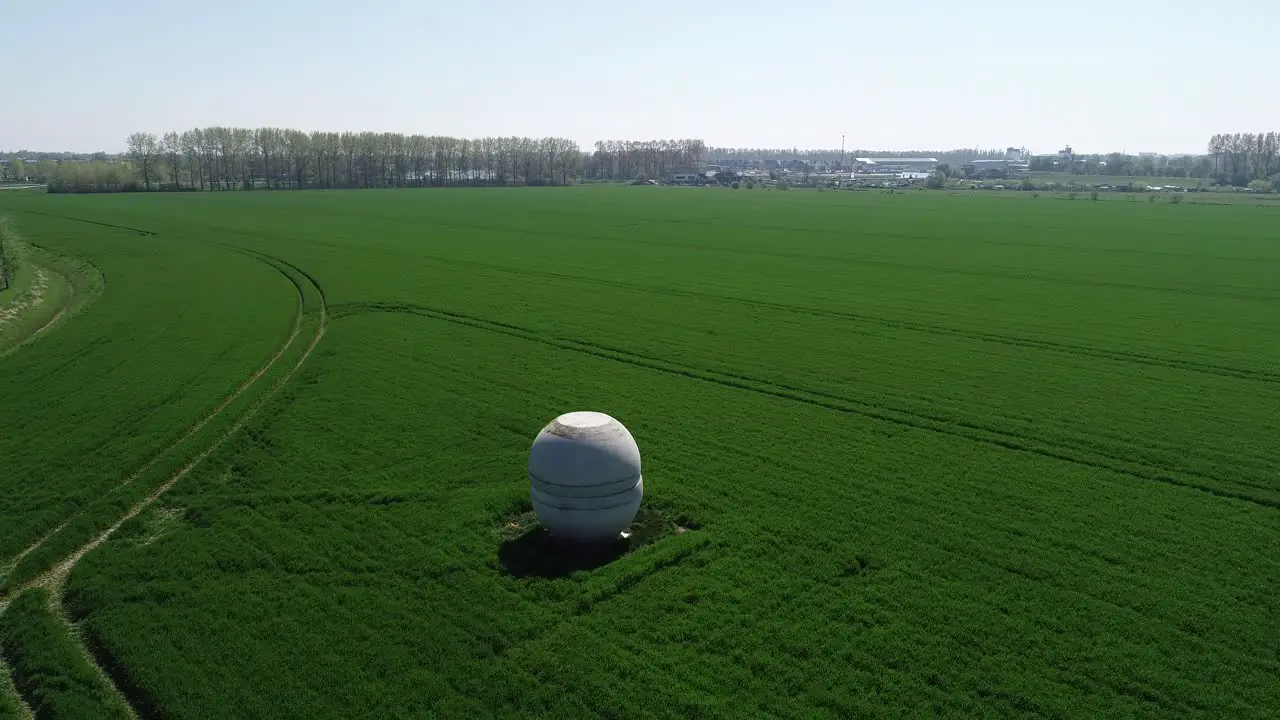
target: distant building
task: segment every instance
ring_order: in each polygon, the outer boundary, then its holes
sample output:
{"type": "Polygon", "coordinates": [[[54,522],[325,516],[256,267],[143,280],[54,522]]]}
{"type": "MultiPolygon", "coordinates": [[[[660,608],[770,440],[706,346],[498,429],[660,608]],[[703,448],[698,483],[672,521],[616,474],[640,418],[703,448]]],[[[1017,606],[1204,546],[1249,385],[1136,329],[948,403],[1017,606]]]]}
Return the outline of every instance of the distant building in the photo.
{"type": "Polygon", "coordinates": [[[935,158],[854,158],[854,169],[857,174],[898,174],[910,172],[915,173],[933,173],[937,168],[939,161],[935,158]]]}
{"type": "Polygon", "coordinates": [[[704,178],[703,174],[691,168],[678,168],[667,175],[666,182],[675,185],[689,185],[700,184],[704,178]]]}
{"type": "Polygon", "coordinates": [[[963,172],[969,177],[977,179],[997,179],[1020,178],[1028,177],[1030,173],[1030,167],[1028,163],[1020,159],[1016,162],[1006,159],[999,160],[974,160],[962,166],[963,172]]]}

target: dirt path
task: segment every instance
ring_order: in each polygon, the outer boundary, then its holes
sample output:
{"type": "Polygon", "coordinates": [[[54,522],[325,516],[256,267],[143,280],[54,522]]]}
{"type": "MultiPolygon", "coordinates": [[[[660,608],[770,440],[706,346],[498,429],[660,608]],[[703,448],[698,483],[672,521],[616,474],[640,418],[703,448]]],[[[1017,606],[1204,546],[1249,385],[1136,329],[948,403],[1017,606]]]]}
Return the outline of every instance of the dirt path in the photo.
{"type": "Polygon", "coordinates": [[[49,271],[37,266],[34,271],[34,278],[30,287],[24,290],[11,300],[4,306],[0,306],[0,328],[13,323],[23,314],[38,307],[44,303],[45,297],[49,282],[49,271]]]}
{"type": "MultiPolygon", "coordinates": [[[[10,572],[20,563],[22,559],[33,551],[37,549],[50,538],[59,532],[69,524],[71,518],[68,518],[43,536],[39,538],[36,542],[24,549],[3,565],[0,565],[0,579],[4,578],[10,572]]],[[[8,601],[4,601],[6,606],[8,601]]]]}
{"type": "Polygon", "coordinates": [[[0,333],[17,327],[16,336],[5,339],[0,354],[0,358],[17,350],[50,330],[66,317],[79,299],[75,283],[68,277],[47,267],[32,263],[34,277],[31,285],[6,303],[0,306],[0,333]],[[65,293],[55,313],[33,331],[22,322],[30,316],[39,314],[43,306],[50,302],[49,294],[58,295],[57,287],[65,288],[65,293]]]}
{"type": "MultiPolygon", "coordinates": [[[[106,541],[122,526],[152,505],[192,470],[211,455],[246,424],[275,394],[289,382],[309,357],[325,334],[327,323],[327,308],[320,292],[319,322],[316,332],[306,349],[284,376],[249,408],[235,423],[149,495],[135,504],[109,527],[41,575],[17,588],[0,600],[0,616],[5,611],[13,598],[30,589],[41,588],[49,594],[49,609],[61,619],[78,649],[99,675],[107,687],[132,709],[132,705],[107,674],[84,642],[79,629],[66,613],[63,597],[69,575],[86,555],[106,541]]],[[[304,317],[304,298],[299,290],[299,310],[293,331],[285,343],[269,361],[241,385],[212,412],[118,486],[126,485],[148,469],[165,453],[190,437],[221,412],[268,371],[292,344],[301,330],[304,317]]],[[[9,669],[0,665],[3,676],[0,691],[12,692],[26,711],[30,712],[13,685],[9,669]]],[[[16,556],[12,565],[60,530],[61,526],[16,556]]]]}

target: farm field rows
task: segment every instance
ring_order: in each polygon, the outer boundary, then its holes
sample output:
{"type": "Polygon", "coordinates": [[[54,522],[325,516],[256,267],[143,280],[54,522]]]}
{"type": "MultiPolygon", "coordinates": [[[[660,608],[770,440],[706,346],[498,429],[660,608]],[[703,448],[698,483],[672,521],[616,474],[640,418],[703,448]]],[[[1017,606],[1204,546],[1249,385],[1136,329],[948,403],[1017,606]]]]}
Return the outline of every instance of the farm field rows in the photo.
{"type": "MultiPolygon", "coordinates": [[[[1270,208],[1075,202],[1048,198],[595,187],[563,189],[0,197],[0,211],[46,250],[87,260],[103,273],[105,292],[61,327],[0,361],[1,449],[17,471],[0,478],[0,560],[8,590],[40,575],[202,450],[201,461],[73,569],[65,607],[110,680],[141,716],[830,717],[991,713],[1060,716],[1272,716],[1280,711],[1280,413],[1280,214],[1270,208]],[[536,431],[559,412],[589,408],[612,413],[630,428],[644,453],[646,502],[690,528],[600,566],[557,578],[522,571],[505,556],[504,524],[528,508],[524,456],[536,431]],[[116,487],[155,456],[137,493],[113,500],[116,487]],[[226,397],[276,356],[283,359],[239,400],[226,397]],[[216,421],[183,441],[195,422],[226,405],[216,421]]],[[[4,654],[18,675],[37,627],[15,628],[4,654]]],[[[49,713],[78,702],[22,675],[24,699],[51,697],[49,713]]]]}

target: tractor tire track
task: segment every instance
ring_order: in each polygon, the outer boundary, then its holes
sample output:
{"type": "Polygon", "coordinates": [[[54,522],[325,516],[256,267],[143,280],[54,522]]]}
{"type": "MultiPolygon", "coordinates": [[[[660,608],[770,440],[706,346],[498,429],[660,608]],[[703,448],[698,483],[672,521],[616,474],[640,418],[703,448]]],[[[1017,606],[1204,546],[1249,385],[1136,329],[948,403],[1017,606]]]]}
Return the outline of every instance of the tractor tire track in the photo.
{"type": "MultiPolygon", "coordinates": [[[[328,311],[324,303],[322,290],[316,285],[316,290],[320,297],[317,329],[309,344],[289,370],[224,432],[147,496],[133,505],[112,524],[41,575],[15,589],[6,598],[0,598],[0,615],[11,599],[32,588],[45,589],[49,595],[49,607],[65,624],[73,641],[86,660],[101,676],[106,686],[121,699],[137,715],[136,706],[119,688],[119,683],[104,669],[104,665],[88,647],[79,629],[67,615],[63,599],[69,575],[84,557],[105,542],[126,523],[151,506],[191,471],[221,447],[228,439],[241,430],[250,419],[290,381],[310,356],[325,334],[328,320],[328,311]]],[[[236,391],[237,395],[259,378],[275,363],[297,336],[302,323],[304,294],[302,288],[293,278],[288,278],[299,291],[300,308],[294,330],[286,344],[273,358],[270,364],[259,371],[236,391]]],[[[270,258],[277,263],[295,267],[277,258],[270,258]]],[[[266,262],[269,256],[254,252],[266,262]]],[[[231,403],[227,402],[220,406],[219,412],[231,403]]],[[[280,266],[269,262],[278,270],[280,266]]]]}
{"type": "Polygon", "coordinates": [[[755,248],[720,246],[580,233],[567,234],[562,229],[546,230],[490,225],[454,225],[436,222],[435,227],[457,230],[478,230],[536,237],[581,239],[627,245],[634,245],[773,258],[793,259],[900,270],[920,271],[951,275],[1033,281],[1079,287],[1091,287],[1251,301],[1271,303],[1280,301],[1280,295],[1255,294],[1126,283],[1115,281],[1093,280],[1006,270],[951,267],[869,258],[835,255],[823,255],[770,250],[755,248]]]}
{"type": "MultiPolygon", "coordinates": [[[[43,270],[61,278],[67,290],[65,301],[54,315],[33,332],[4,350],[0,352],[0,358],[16,353],[24,347],[34,342],[56,326],[60,322],[79,309],[76,304],[79,299],[76,282],[68,275],[54,270],[50,267],[41,266],[43,270]]],[[[105,286],[105,281],[100,271],[90,263],[83,261],[92,268],[97,276],[100,288],[105,286]]],[[[25,242],[29,246],[49,255],[56,255],[53,252],[35,243],[25,242]]],[[[92,290],[85,302],[91,302],[93,295],[92,290]]]]}
{"type": "Polygon", "coordinates": [[[955,337],[1015,347],[1047,350],[1075,356],[1112,360],[1117,362],[1162,367],[1275,384],[1280,384],[1280,372],[1253,368],[1243,368],[1183,358],[1158,356],[1134,351],[1114,350],[1083,345],[957,328],[922,322],[809,307],[702,291],[668,288],[561,273],[518,269],[500,265],[432,256],[418,256],[444,264],[478,267],[519,276],[540,277],[613,287],[654,294],[703,299],[739,304],[798,314],[877,325],[890,329],[912,331],[936,336],[955,337]]]}
{"type": "Polygon", "coordinates": [[[71,216],[44,212],[27,209],[19,209],[15,211],[38,216],[77,222],[103,227],[133,232],[145,236],[158,236],[158,232],[149,230],[115,224],[108,223],[71,216]]]}
{"type": "Polygon", "coordinates": [[[10,560],[0,567],[0,579],[4,578],[15,567],[21,562],[21,560],[33,551],[39,548],[45,542],[61,531],[71,522],[71,518],[68,518],[46,533],[33,543],[18,553],[10,560]]]}
{"type": "MultiPolygon", "coordinates": [[[[1101,348],[1084,344],[1029,338],[977,330],[970,330],[925,322],[832,310],[695,290],[668,288],[559,272],[532,270],[491,263],[418,253],[400,253],[378,248],[364,248],[364,252],[378,252],[428,260],[447,265],[486,269],[516,276],[563,280],[666,296],[696,298],[769,309],[797,314],[877,325],[894,330],[904,330],[945,337],[955,337],[1007,346],[1046,350],[1074,356],[1102,359],[1123,363],[1167,368],[1280,385],[1280,371],[1241,367],[1188,358],[1161,356],[1136,351],[1101,348]]],[[[268,235],[248,230],[218,226],[212,226],[216,230],[257,239],[270,239],[268,235]]],[[[338,246],[315,238],[294,238],[315,245],[338,246]]],[[[1263,298],[1248,296],[1255,301],[1263,298]]],[[[581,236],[586,240],[595,236],[581,236]]]]}
{"type": "MultiPolygon", "coordinates": [[[[128,486],[149,471],[161,459],[202,430],[206,425],[217,417],[274,366],[296,339],[301,329],[303,317],[301,288],[286,273],[286,278],[298,289],[299,306],[290,335],[271,357],[248,378],[240,384],[216,406],[178,437],[160,448],[130,474],[102,495],[106,496],[128,486]]],[[[0,579],[9,573],[21,559],[35,550],[66,526],[74,518],[74,514],[67,518],[56,528],[23,550],[5,564],[0,572],[0,579]]]]}
{"type": "MultiPolygon", "coordinates": [[[[1087,249],[1091,253],[1130,255],[1140,257],[1163,257],[1230,262],[1273,264],[1280,263],[1280,258],[1248,256],[1237,256],[1113,247],[1088,247],[1058,243],[1005,240],[982,237],[965,237],[957,242],[998,247],[1020,247],[1080,252],[1087,249]]],[[[678,219],[645,219],[617,225],[618,229],[633,230],[665,225],[679,226],[692,224],[707,227],[719,227],[734,218],[722,218],[700,219],[682,218],[678,219]]],[[[782,225],[764,225],[752,223],[750,228],[763,228],[791,234],[798,232],[809,234],[832,236],[830,228],[795,228],[782,225]]],[[[874,237],[898,240],[917,240],[934,242],[938,239],[936,235],[895,231],[890,232],[878,231],[874,237]]],[[[1012,226],[1028,232],[1043,229],[1035,225],[1022,223],[1012,226]]]]}
{"type": "MultiPolygon", "coordinates": [[[[34,720],[35,716],[31,708],[18,690],[13,678],[13,672],[5,660],[3,648],[0,648],[0,696],[8,696],[17,706],[22,720],[34,720]]],[[[8,608],[8,601],[0,602],[0,615],[8,608]]]]}
{"type": "Polygon", "coordinates": [[[371,302],[342,304],[332,308],[334,318],[364,312],[386,312],[415,314],[469,327],[507,335],[549,346],[662,372],[867,418],[1057,460],[1142,480],[1196,490],[1216,497],[1246,502],[1262,507],[1280,509],[1280,498],[1232,489],[1237,483],[1227,479],[1187,470],[1173,471],[1110,455],[1100,451],[1072,446],[1053,440],[1023,435],[1003,429],[926,414],[915,410],[894,408],[753,377],[684,365],[573,339],[547,337],[528,329],[424,306],[402,303],[371,302]]]}

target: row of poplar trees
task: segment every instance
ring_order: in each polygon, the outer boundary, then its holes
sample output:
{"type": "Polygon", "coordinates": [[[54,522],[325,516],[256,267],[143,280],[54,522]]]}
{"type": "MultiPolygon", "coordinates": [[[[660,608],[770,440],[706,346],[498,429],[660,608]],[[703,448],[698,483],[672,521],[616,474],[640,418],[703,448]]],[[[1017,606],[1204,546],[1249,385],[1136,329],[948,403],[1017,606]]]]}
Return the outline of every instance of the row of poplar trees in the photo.
{"type": "Polygon", "coordinates": [[[678,168],[700,164],[707,149],[701,140],[601,141],[592,153],[583,152],[576,142],[563,138],[496,137],[475,139],[390,133],[304,132],[289,129],[212,127],[164,134],[134,133],[127,140],[130,177],[122,181],[105,168],[64,168],[51,186],[56,191],[107,191],[121,189],[169,189],[234,190],[258,188],[370,188],[481,185],[565,185],[585,179],[610,180],[659,177],[678,168]]]}
{"type": "Polygon", "coordinates": [[[366,132],[303,132],[289,129],[212,127],[164,134],[135,133],[127,139],[128,155],[139,182],[147,189],[166,187],[176,189],[235,190],[259,187],[282,188],[373,188],[458,185],[563,185],[580,176],[582,157],[576,142],[562,138],[485,138],[479,139],[366,132]]]}
{"type": "Polygon", "coordinates": [[[1242,185],[1255,181],[1266,181],[1280,174],[1280,132],[1240,133],[1213,135],[1209,142],[1208,149],[1216,173],[1230,180],[1233,184],[1242,185]]]}

